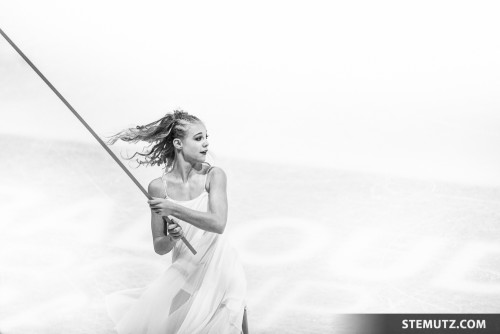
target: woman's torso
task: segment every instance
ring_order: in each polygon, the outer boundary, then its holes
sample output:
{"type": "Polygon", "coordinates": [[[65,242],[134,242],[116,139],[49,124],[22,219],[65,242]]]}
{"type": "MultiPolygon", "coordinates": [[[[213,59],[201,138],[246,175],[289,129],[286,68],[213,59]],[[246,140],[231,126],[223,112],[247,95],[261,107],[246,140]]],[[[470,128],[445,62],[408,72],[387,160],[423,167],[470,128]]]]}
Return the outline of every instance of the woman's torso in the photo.
{"type": "MultiPolygon", "coordinates": [[[[203,173],[198,174],[198,180],[192,184],[199,186],[181,190],[172,188],[172,183],[167,181],[167,174],[163,174],[161,178],[163,183],[165,198],[175,203],[196,211],[204,212],[208,211],[209,190],[208,177],[211,167],[209,165],[203,168],[203,173]],[[183,200],[170,197],[171,194],[181,197],[189,197],[199,192],[190,199],[183,200]],[[199,188],[202,188],[201,193],[199,188]]],[[[208,250],[215,248],[221,238],[220,234],[206,231],[174,217],[176,222],[182,227],[184,236],[198,252],[195,257],[182,242],[177,242],[173,250],[172,259],[173,263],[181,257],[185,257],[191,261],[204,258],[208,250]]]]}

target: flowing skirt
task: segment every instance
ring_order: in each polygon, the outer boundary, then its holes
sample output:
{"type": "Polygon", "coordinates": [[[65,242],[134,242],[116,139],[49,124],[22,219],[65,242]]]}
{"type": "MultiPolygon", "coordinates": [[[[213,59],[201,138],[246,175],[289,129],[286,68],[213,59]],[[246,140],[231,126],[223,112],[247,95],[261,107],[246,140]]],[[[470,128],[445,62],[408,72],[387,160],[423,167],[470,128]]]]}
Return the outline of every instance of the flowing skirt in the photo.
{"type": "Polygon", "coordinates": [[[116,323],[115,328],[119,334],[170,334],[179,333],[192,334],[201,333],[226,334],[241,334],[246,292],[246,281],[243,269],[233,248],[226,242],[222,235],[210,233],[202,233],[199,239],[191,242],[198,251],[198,255],[192,255],[182,243],[178,242],[173,251],[173,263],[163,274],[146,287],[116,292],[106,296],[106,302],[110,318],[116,323]]]}

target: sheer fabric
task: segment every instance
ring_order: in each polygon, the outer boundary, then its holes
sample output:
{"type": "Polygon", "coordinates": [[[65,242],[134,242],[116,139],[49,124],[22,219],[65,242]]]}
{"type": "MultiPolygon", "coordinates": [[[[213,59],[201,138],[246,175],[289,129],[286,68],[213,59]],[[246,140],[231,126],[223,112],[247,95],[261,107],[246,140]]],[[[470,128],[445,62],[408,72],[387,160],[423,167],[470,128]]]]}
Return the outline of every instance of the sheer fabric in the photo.
{"type": "MultiPolygon", "coordinates": [[[[177,220],[183,229],[185,237],[197,251],[196,255],[192,254],[182,241],[178,241],[172,251],[172,265],[159,277],[146,287],[116,292],[105,297],[109,316],[115,323],[115,328],[119,334],[163,334],[184,333],[188,334],[205,333],[221,334],[228,333],[241,333],[246,291],[246,280],[242,267],[234,250],[226,240],[225,235],[204,231],[181,220],[177,220]]],[[[208,193],[205,191],[195,199],[188,201],[172,201],[194,210],[206,211],[208,206],[208,193]]]]}

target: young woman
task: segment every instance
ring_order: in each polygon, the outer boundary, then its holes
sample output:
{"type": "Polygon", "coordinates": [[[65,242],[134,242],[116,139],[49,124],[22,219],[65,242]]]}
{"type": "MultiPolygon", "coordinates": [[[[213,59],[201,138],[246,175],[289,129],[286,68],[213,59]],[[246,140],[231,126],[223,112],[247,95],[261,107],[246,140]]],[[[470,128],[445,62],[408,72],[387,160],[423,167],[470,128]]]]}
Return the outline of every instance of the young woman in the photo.
{"type": "Polygon", "coordinates": [[[153,145],[148,153],[135,153],[140,155],[139,164],[165,165],[165,172],[162,177],[154,180],[149,184],[148,192],[154,199],[149,201],[154,249],[160,256],[172,252],[172,265],[157,279],[145,288],[117,292],[107,296],[108,313],[116,325],[118,333],[141,334],[171,334],[175,333],[204,334],[241,333],[246,326],[245,302],[246,286],[245,275],[235,252],[225,240],[224,235],[227,219],[226,175],[221,168],[211,166],[205,162],[209,144],[206,128],[198,118],[185,112],[177,110],[152,123],[124,130],[111,138],[109,145],[120,139],[129,142],[146,141],[153,145]],[[180,239],[183,235],[198,252],[194,256],[180,239]],[[173,223],[168,223],[168,234],[164,234],[164,223],[162,217],[169,217],[173,223]]]}

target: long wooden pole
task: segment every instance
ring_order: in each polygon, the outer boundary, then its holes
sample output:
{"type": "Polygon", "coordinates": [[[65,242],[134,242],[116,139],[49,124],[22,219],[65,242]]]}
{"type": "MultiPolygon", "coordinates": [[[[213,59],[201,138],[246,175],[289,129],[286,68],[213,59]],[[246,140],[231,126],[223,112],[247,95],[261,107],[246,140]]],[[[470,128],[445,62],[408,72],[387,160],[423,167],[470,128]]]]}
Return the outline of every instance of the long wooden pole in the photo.
{"type": "MultiPolygon", "coordinates": [[[[142,186],[138,181],[123,164],[88,124],[59,92],[49,81],[37,68],[27,57],[0,28],[0,33],[6,40],[17,52],[26,62],[39,76],[59,98],[78,119],[93,136],[122,169],[137,186],[143,193],[147,198],[151,200],[153,199],[142,186]]],[[[183,236],[181,239],[190,250],[193,254],[197,254],[195,250],[187,240],[183,236]]],[[[164,223],[167,224],[171,221],[167,217],[163,217],[164,223]]]]}

